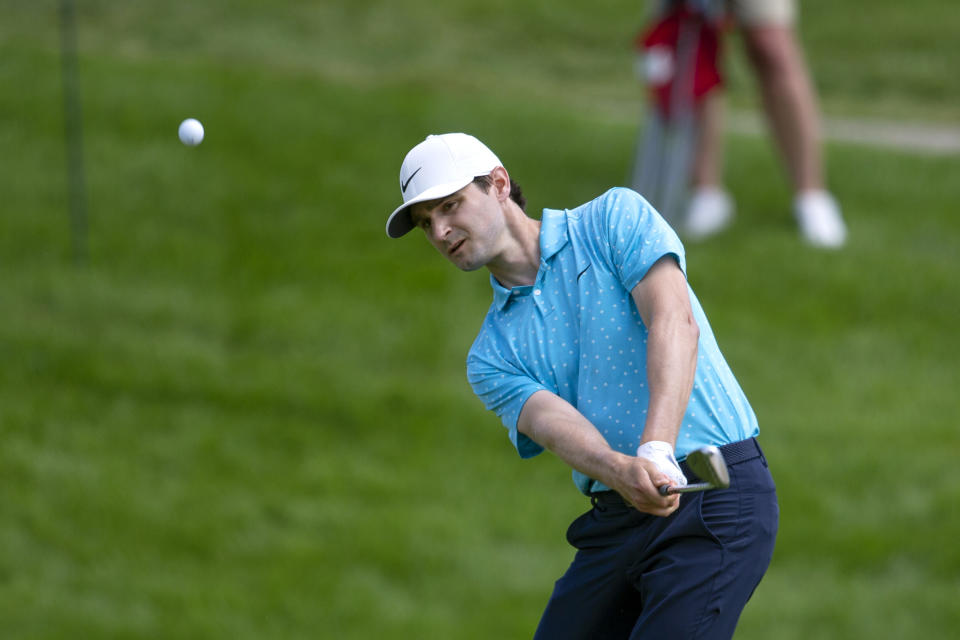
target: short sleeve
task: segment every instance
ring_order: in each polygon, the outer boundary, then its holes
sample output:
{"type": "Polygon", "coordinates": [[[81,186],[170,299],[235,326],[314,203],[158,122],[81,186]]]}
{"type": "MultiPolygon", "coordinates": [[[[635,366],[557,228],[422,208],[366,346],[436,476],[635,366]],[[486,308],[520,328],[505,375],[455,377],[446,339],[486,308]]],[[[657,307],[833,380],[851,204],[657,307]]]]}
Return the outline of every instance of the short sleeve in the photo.
{"type": "Polygon", "coordinates": [[[537,455],[543,451],[543,447],[518,431],[517,424],[524,405],[533,393],[547,388],[504,361],[493,352],[479,353],[476,344],[467,357],[467,375],[474,392],[481,400],[487,409],[497,414],[508,431],[510,439],[522,458],[529,458],[537,455]]]}
{"type": "Polygon", "coordinates": [[[604,227],[603,231],[609,243],[613,265],[623,286],[629,292],[643,279],[650,267],[665,255],[673,255],[686,276],[685,253],[681,242],[676,233],[666,221],[640,194],[626,188],[617,188],[608,191],[604,199],[605,208],[602,217],[604,227]]]}

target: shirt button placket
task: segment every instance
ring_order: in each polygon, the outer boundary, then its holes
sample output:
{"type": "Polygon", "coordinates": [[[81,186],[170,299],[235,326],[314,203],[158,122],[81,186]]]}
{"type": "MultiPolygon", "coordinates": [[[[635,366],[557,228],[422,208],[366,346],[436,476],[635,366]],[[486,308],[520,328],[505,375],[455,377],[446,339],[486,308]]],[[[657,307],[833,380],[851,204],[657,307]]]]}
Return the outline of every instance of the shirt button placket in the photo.
{"type": "Polygon", "coordinates": [[[538,287],[533,290],[533,298],[538,309],[542,315],[546,315],[549,311],[547,307],[546,302],[542,293],[543,293],[541,288],[538,287]]]}

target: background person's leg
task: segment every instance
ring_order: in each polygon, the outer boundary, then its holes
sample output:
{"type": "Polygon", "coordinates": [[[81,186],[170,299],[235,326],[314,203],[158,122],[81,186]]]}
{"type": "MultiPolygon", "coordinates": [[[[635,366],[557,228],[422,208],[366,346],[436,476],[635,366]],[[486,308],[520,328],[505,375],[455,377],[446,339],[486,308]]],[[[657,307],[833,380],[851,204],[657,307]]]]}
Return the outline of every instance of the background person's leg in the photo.
{"type": "Polygon", "coordinates": [[[796,191],[823,188],[823,172],[821,150],[821,132],[814,91],[802,54],[791,27],[777,25],[743,26],[742,35],[748,58],[756,74],[765,111],[776,144],[782,156],[792,185],[796,191]]]}
{"type": "Polygon", "coordinates": [[[729,225],[733,217],[734,207],[732,199],[722,186],[722,124],[723,94],[718,88],[706,95],[696,112],[699,134],[696,144],[692,166],[691,192],[683,224],[684,235],[691,240],[697,240],[711,236],[721,231],[729,225]]]}
{"type": "Polygon", "coordinates": [[[756,73],[765,110],[773,136],[783,159],[795,193],[794,212],[803,237],[814,246],[836,248],[845,244],[846,228],[839,207],[824,186],[821,131],[815,93],[801,49],[792,27],[788,25],[745,25],[742,30],[747,55],[756,73]]]}

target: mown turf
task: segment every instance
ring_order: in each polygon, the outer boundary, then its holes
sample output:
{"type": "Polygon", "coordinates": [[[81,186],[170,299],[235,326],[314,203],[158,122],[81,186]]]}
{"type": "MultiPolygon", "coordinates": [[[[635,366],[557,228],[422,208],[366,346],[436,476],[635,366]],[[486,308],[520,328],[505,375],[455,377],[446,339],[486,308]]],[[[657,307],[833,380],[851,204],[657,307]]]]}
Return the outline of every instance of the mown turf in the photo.
{"type": "MultiPolygon", "coordinates": [[[[463,129],[487,139],[526,189],[532,208],[573,206],[624,180],[635,135],[628,67],[610,47],[635,29],[633,4],[610,0],[587,8],[575,3],[271,3],[82,3],[80,41],[89,207],[89,263],[81,267],[71,261],[55,3],[11,3],[0,10],[0,279],[0,502],[0,611],[5,637],[462,638],[527,637],[570,554],[563,528],[584,506],[563,466],[548,456],[521,463],[494,417],[484,412],[466,384],[462,360],[490,298],[485,275],[457,273],[418,238],[387,241],[382,226],[397,197],[395,175],[401,155],[427,132],[463,129]],[[175,126],[188,115],[204,121],[208,138],[195,150],[179,145],[175,126]]],[[[830,145],[830,180],[852,226],[850,246],[835,254],[802,246],[789,217],[787,185],[766,140],[731,137],[727,154],[729,183],[740,204],[736,225],[714,241],[688,247],[689,273],[724,350],[757,410],[780,492],[783,522],[774,563],[743,618],[737,638],[945,638],[958,626],[960,476],[956,469],[958,270],[957,157],[932,158],[830,145]]],[[[941,115],[937,100],[956,100],[957,86],[868,61],[878,30],[847,29],[842,47],[825,3],[805,3],[804,32],[823,46],[812,57],[830,104],[898,118],[913,100],[919,114],[941,115]]],[[[930,33],[884,52],[886,59],[909,54],[934,67],[953,42],[936,37],[956,16],[926,23],[899,20],[899,4],[874,3],[880,32],[930,33]]]]}

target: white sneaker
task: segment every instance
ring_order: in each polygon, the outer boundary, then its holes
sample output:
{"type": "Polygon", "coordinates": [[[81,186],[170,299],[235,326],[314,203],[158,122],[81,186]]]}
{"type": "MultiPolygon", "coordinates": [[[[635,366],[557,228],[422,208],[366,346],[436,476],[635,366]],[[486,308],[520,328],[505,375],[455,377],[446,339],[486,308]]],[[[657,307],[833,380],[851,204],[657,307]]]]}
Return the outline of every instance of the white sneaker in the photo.
{"type": "Polygon", "coordinates": [[[823,248],[841,248],[845,243],[847,230],[839,207],[831,194],[823,190],[809,190],[797,194],[794,200],[794,212],[803,238],[812,246],[823,248]]]}
{"type": "Polygon", "coordinates": [[[721,231],[729,225],[733,218],[733,202],[729,195],[721,189],[716,187],[702,187],[695,190],[689,201],[684,227],[685,235],[694,240],[704,239],[721,231]]]}

